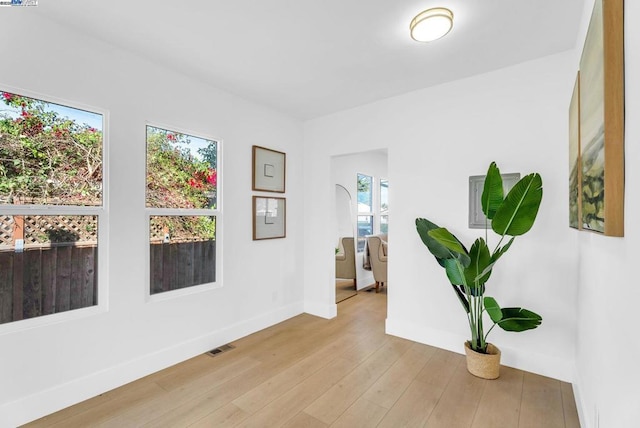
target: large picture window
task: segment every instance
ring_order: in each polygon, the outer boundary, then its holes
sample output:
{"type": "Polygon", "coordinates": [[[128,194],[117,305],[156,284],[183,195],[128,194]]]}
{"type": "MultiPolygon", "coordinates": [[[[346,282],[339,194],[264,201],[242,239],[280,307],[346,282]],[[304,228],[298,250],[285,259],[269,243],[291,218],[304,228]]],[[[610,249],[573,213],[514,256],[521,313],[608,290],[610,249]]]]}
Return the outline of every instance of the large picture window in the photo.
{"type": "Polygon", "coordinates": [[[0,324],[98,305],[98,243],[100,219],[104,213],[103,200],[103,115],[10,92],[0,92],[0,324]]]}
{"type": "Polygon", "coordinates": [[[217,264],[216,250],[218,221],[220,214],[218,200],[219,142],[152,126],[147,126],[146,134],[147,154],[147,179],[146,202],[149,218],[150,270],[150,295],[216,282],[217,264]]]}

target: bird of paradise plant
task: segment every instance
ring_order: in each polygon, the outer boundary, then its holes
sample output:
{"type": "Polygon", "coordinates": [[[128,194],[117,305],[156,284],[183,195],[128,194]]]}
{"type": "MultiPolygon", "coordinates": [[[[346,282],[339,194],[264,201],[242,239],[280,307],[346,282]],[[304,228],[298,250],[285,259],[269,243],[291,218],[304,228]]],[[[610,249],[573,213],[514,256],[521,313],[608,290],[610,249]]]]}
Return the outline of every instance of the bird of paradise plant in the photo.
{"type": "Polygon", "coordinates": [[[542,321],[541,316],[529,310],[518,307],[509,307],[501,308],[493,297],[485,296],[486,284],[496,263],[510,248],[516,237],[528,232],[534,224],[542,198],[542,177],[536,173],[529,174],[518,181],[505,197],[501,175],[496,163],[492,162],[487,173],[481,199],[483,212],[487,219],[485,226],[485,238],[478,237],[469,250],[450,231],[424,218],[416,218],[417,231],[423,242],[445,271],[448,279],[467,315],[471,333],[470,348],[477,352],[487,353],[487,337],[496,324],[505,331],[520,332],[538,327],[542,321]],[[491,252],[488,245],[488,234],[489,226],[500,238],[498,243],[491,252]],[[485,334],[483,323],[484,312],[488,314],[493,324],[485,334]],[[510,237],[507,243],[502,246],[505,237],[510,237]]]}

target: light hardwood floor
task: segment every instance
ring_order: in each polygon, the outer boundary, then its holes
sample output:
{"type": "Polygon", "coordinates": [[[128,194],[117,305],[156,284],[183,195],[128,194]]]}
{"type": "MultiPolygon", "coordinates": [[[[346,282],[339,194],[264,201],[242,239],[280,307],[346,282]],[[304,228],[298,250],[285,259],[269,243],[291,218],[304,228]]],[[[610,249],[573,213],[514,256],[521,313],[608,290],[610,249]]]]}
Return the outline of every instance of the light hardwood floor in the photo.
{"type": "Polygon", "coordinates": [[[579,427],[572,385],[503,366],[499,380],[486,381],[467,374],[464,356],[384,334],[386,289],[379,294],[364,291],[338,305],[338,318],[327,320],[304,314],[234,342],[235,349],[214,356],[202,355],[31,423],[28,427],[232,427],[406,427],[528,427],[579,427]]]}

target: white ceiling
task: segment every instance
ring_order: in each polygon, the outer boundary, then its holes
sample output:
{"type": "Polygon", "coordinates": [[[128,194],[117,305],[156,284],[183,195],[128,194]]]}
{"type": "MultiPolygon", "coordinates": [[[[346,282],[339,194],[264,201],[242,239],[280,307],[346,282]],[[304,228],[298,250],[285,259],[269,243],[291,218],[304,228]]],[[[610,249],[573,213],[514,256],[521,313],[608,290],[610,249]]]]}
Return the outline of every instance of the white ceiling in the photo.
{"type": "Polygon", "coordinates": [[[106,41],[232,93],[302,119],[309,119],[433,85],[466,77],[573,48],[585,0],[216,0],[131,0],[41,0],[36,13],[92,36],[106,41]],[[447,38],[421,45],[409,38],[408,25],[414,15],[428,7],[448,6],[455,14],[454,28],[447,38]]]}

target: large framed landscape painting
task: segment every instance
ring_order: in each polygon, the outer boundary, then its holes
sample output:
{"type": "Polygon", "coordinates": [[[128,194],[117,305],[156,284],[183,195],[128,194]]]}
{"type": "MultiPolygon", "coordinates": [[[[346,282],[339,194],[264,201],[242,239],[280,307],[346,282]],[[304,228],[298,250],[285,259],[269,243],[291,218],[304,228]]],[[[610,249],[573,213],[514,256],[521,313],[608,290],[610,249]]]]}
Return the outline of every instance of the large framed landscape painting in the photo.
{"type": "MultiPolygon", "coordinates": [[[[624,232],[624,81],[623,0],[596,0],[586,38],[580,63],[579,80],[577,86],[579,128],[577,133],[578,149],[574,154],[576,133],[570,126],[571,162],[575,161],[581,167],[575,171],[571,170],[571,179],[580,184],[579,194],[570,196],[570,226],[611,236],[623,236],[624,232]],[[571,205],[575,202],[577,210],[571,205]]],[[[570,121],[574,120],[576,89],[570,109],[570,121]]]]}

